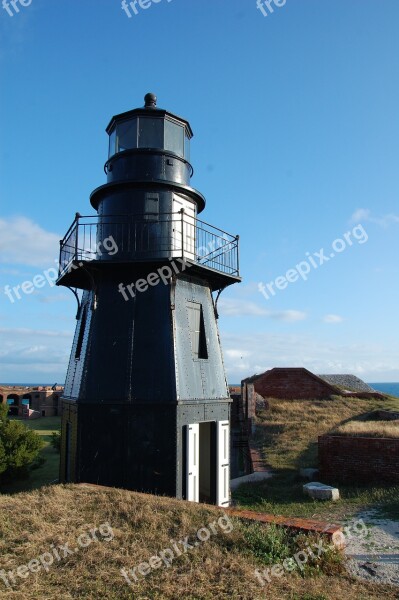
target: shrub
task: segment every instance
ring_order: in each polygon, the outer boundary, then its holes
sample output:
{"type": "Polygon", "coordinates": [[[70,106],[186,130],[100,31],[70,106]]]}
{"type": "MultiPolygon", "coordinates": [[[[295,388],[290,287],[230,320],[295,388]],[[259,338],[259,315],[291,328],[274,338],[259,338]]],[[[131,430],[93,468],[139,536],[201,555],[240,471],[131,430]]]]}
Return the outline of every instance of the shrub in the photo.
{"type": "Polygon", "coordinates": [[[43,446],[43,442],[37,433],[28,429],[22,422],[13,420],[11,421],[7,418],[8,405],[0,405],[0,483],[23,477],[28,475],[30,469],[37,467],[42,460],[39,456],[40,451],[43,446]]]}
{"type": "Polygon", "coordinates": [[[61,453],[61,431],[53,431],[51,435],[51,442],[50,442],[52,446],[57,453],[61,453]]]}
{"type": "Polygon", "coordinates": [[[272,525],[265,526],[264,524],[252,523],[241,526],[244,542],[242,550],[248,554],[255,556],[258,560],[264,564],[273,564],[291,556],[295,551],[295,543],[292,535],[286,529],[272,525]]]}
{"type": "Polygon", "coordinates": [[[259,564],[266,565],[282,564],[285,559],[293,558],[300,551],[305,552],[307,559],[301,570],[298,565],[293,568],[300,576],[313,578],[321,574],[332,575],[338,575],[344,571],[345,555],[334,547],[326,537],[311,533],[297,533],[291,530],[274,525],[267,525],[259,523],[244,523],[237,522],[236,530],[241,534],[240,539],[235,539],[235,545],[244,555],[254,557],[259,564]],[[313,556],[310,550],[314,549],[313,556]],[[324,550],[319,552],[319,548],[324,550]]]}

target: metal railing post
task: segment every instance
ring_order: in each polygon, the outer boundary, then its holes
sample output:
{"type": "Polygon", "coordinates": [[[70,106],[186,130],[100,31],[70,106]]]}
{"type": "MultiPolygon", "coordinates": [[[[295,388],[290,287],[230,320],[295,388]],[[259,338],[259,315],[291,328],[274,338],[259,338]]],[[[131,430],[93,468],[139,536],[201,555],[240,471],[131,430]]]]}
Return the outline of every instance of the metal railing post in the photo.
{"type": "Polygon", "coordinates": [[[239,272],[239,235],[236,235],[236,242],[237,240],[236,249],[236,265],[237,269],[236,270],[238,276],[239,272]]]}
{"type": "Polygon", "coordinates": [[[58,276],[60,276],[62,271],[63,271],[62,263],[63,247],[63,240],[60,240],[60,248],[58,266],[58,276]]]}
{"type": "Polygon", "coordinates": [[[76,213],[75,216],[76,227],[75,242],[75,260],[78,260],[78,239],[79,223],[80,213],[76,213]]]}

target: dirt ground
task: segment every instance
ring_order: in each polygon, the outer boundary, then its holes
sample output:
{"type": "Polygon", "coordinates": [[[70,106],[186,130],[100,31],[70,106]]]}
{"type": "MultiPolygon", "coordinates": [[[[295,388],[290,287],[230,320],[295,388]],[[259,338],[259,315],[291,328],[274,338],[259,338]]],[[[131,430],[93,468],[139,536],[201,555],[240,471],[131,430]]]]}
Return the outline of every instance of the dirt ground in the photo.
{"type": "Polygon", "coordinates": [[[354,536],[348,539],[345,551],[349,558],[348,567],[351,574],[361,579],[380,583],[384,583],[399,586],[399,522],[381,517],[374,511],[358,513],[357,518],[363,520],[367,529],[367,534],[359,536],[354,536]]]}

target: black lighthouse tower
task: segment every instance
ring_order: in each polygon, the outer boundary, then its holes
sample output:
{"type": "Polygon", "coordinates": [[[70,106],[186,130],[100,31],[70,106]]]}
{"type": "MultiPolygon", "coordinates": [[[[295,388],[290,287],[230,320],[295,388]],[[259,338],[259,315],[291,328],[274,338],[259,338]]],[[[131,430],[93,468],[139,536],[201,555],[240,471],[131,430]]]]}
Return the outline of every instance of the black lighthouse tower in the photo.
{"type": "Polygon", "coordinates": [[[97,214],[88,218],[78,214],[61,243],[59,285],[71,288],[78,299],[77,325],[66,380],[63,402],[60,480],[64,482],[87,482],[173,496],[227,506],[229,502],[230,404],[217,325],[217,299],[221,290],[240,280],[238,269],[238,238],[199,220],[198,215],[205,207],[205,198],[189,184],[193,173],[189,152],[192,129],[187,121],[157,106],[154,94],[146,94],[145,106],[113,117],[106,130],[109,136],[109,155],[104,167],[108,182],[92,192],[90,200],[97,214]]]}

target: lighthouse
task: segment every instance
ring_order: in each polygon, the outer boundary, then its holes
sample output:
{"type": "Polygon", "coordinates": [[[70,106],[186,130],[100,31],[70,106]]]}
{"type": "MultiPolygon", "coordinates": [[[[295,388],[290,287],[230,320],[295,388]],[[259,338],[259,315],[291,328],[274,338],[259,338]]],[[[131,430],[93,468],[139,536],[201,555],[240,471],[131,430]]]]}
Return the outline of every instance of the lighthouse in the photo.
{"type": "Polygon", "coordinates": [[[190,144],[193,133],[187,120],[158,107],[155,94],[146,94],[145,106],[114,116],[106,129],[109,138],[108,157],[103,167],[108,181],[92,192],[90,202],[96,214],[90,216],[77,215],[60,244],[60,264],[57,285],[71,288],[78,302],[77,321],[62,401],[62,432],[60,482],[85,482],[228,506],[230,499],[230,400],[217,323],[217,300],[225,288],[239,281],[238,238],[199,219],[205,205],[204,196],[190,185],[193,169],[190,162],[190,144]]]}

